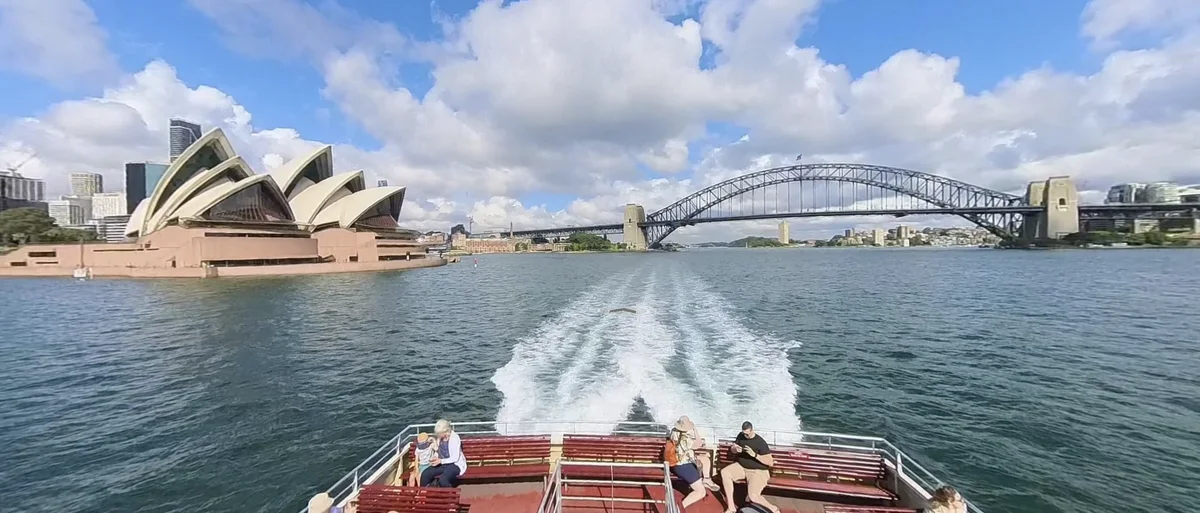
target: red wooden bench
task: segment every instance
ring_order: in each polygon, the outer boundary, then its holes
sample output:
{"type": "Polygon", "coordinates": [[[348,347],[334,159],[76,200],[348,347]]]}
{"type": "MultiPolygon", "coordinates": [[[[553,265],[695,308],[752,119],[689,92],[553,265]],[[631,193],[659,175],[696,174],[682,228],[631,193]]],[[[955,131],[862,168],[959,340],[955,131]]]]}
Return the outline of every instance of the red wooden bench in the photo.
{"type": "Polygon", "coordinates": [[[459,506],[459,488],[422,488],[375,485],[369,485],[361,488],[355,501],[357,513],[388,513],[394,511],[404,513],[457,513],[459,506]]]}
{"type": "MultiPolygon", "coordinates": [[[[463,451],[468,463],[468,471],[460,477],[460,483],[480,482],[498,479],[542,478],[550,473],[550,437],[485,436],[462,439],[463,451]]],[[[408,461],[415,461],[415,443],[408,457],[408,461]]],[[[413,471],[411,466],[403,472],[402,479],[407,480],[408,475],[413,471]]]]}
{"type": "MultiPolygon", "coordinates": [[[[562,445],[562,456],[564,460],[573,461],[607,462],[616,463],[663,464],[663,451],[666,441],[665,437],[631,437],[611,436],[565,435],[562,445]]],[[[660,479],[664,476],[662,468],[589,466],[561,465],[563,476],[574,478],[597,479],[660,479]]]]}
{"type": "Polygon", "coordinates": [[[468,462],[468,471],[461,477],[460,482],[471,482],[495,479],[533,478],[543,478],[550,473],[550,450],[551,446],[549,437],[493,437],[463,438],[463,450],[468,462]]]}
{"type": "Polygon", "coordinates": [[[850,505],[826,504],[823,507],[824,513],[918,513],[919,510],[908,508],[880,506],[862,506],[850,505]]]}
{"type": "MultiPolygon", "coordinates": [[[[886,473],[882,456],[873,454],[820,450],[804,450],[787,447],[772,447],[772,455],[775,461],[768,487],[772,489],[835,495],[892,501],[896,499],[895,495],[881,486],[886,473]]],[[[736,457],[729,451],[730,443],[720,443],[718,467],[722,467],[734,461],[736,457]]]]}

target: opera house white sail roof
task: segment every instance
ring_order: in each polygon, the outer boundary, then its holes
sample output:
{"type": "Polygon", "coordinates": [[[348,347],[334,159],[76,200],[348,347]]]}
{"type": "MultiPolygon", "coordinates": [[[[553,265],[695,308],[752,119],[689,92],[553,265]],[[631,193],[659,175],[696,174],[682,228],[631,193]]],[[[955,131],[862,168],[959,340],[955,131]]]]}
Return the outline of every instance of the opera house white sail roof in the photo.
{"type": "Polygon", "coordinates": [[[363,172],[359,170],[333,174],[332,146],[327,145],[287,162],[265,174],[254,174],[247,162],[236,154],[231,143],[220,128],[213,128],[186,149],[168,168],[152,193],[136,207],[126,228],[126,236],[144,236],[171,225],[189,221],[202,221],[212,223],[259,223],[280,224],[313,231],[333,227],[355,230],[394,231],[399,229],[396,222],[403,202],[405,188],[399,186],[366,188],[363,172]]]}

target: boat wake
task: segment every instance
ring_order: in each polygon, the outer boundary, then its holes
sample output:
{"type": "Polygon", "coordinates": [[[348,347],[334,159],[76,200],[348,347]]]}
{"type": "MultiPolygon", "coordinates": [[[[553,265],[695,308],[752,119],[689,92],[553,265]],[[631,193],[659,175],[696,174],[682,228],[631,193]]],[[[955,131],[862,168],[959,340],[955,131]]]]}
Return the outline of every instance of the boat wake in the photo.
{"type": "Polygon", "coordinates": [[[597,422],[585,426],[590,431],[607,434],[628,418],[639,398],[655,421],[666,424],[681,415],[689,415],[698,425],[727,426],[735,429],[744,420],[752,420],[760,430],[800,431],[801,419],[795,414],[797,394],[789,370],[788,350],[799,345],[747,327],[727,300],[710,290],[703,281],[678,268],[653,268],[623,276],[614,276],[593,286],[515,345],[512,359],[491,378],[504,397],[497,419],[499,430],[520,431],[506,423],[523,423],[527,430],[585,429],[584,423],[566,427],[552,422],[583,420],[597,422]],[[619,316],[609,313],[618,307],[624,311],[619,316]]]}

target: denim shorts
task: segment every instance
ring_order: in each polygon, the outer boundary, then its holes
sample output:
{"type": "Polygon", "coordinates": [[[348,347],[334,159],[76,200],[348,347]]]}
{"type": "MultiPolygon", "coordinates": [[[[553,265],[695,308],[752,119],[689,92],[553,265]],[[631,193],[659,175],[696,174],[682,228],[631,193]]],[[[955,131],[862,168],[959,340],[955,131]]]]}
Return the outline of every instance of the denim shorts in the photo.
{"type": "Polygon", "coordinates": [[[701,474],[695,463],[687,463],[670,467],[672,472],[690,486],[696,482],[701,480],[701,474]]]}

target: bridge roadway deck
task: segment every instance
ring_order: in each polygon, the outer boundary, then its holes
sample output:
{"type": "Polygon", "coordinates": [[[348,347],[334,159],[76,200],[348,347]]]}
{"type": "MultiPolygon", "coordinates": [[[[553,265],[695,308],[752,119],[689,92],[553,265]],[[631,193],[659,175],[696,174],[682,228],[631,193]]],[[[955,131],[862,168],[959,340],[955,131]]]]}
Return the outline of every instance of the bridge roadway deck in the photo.
{"type": "MultiPolygon", "coordinates": [[[[771,213],[729,216],[703,216],[687,219],[648,220],[638,225],[642,228],[657,226],[686,226],[708,223],[738,221],[816,217],[883,216],[903,217],[918,215],[976,215],[999,214],[1035,214],[1042,211],[1041,207],[1019,205],[1017,206],[912,209],[832,210],[820,210],[786,213],[771,213]]],[[[1114,205],[1079,205],[1080,217],[1098,217],[1106,214],[1121,215],[1141,213],[1190,212],[1200,212],[1200,204],[1124,204],[1114,205]]],[[[575,233],[614,234],[623,232],[623,224],[607,224],[513,231],[511,235],[519,237],[549,237],[568,236],[575,233]]]]}

